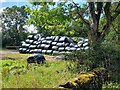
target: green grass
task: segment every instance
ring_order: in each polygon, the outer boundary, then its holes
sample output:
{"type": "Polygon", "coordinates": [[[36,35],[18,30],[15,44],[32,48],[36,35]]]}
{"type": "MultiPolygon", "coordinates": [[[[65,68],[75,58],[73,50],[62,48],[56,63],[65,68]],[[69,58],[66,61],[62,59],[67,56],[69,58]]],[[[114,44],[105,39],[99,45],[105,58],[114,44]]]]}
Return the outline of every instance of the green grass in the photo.
{"type": "Polygon", "coordinates": [[[3,63],[4,67],[3,68],[3,77],[2,81],[3,85],[1,86],[4,88],[51,88],[58,87],[59,84],[64,83],[64,82],[77,76],[78,75],[77,73],[73,73],[70,71],[69,71],[67,67],[70,62],[62,61],[56,61],[50,62],[46,62],[46,64],[42,65],[31,65],[30,64],[29,69],[26,69],[25,67],[22,67],[22,65],[24,66],[24,64],[22,64],[23,62],[19,62],[19,60],[17,63],[9,60],[6,61],[6,59],[3,63]],[[9,63],[11,62],[12,67],[15,67],[16,65],[16,69],[11,69],[11,68],[10,64],[9,66],[5,66],[7,61],[9,63]],[[22,69],[25,68],[24,69],[20,74],[19,70],[20,69],[20,63],[21,65],[22,69]],[[19,73],[12,73],[14,72],[19,72],[19,73]]]}
{"type": "MultiPolygon", "coordinates": [[[[78,76],[78,70],[79,72],[83,72],[87,71],[88,66],[87,65],[89,64],[83,65],[79,65],[79,69],[78,66],[76,71],[76,63],[71,61],[57,60],[50,61],[46,61],[46,63],[42,65],[41,64],[39,65],[29,65],[29,68],[27,68],[27,64],[26,59],[30,54],[6,54],[4,60],[0,60],[0,70],[2,73],[2,88],[54,88],[58,87],[59,84],[62,84],[69,80],[74,78],[78,76]],[[14,59],[16,60],[13,60],[14,59]]],[[[114,72],[113,75],[112,81],[103,85],[103,90],[105,90],[111,88],[111,89],[120,88],[120,84],[118,79],[120,76],[120,74],[118,72],[114,72]]],[[[49,57],[49,55],[45,55],[48,57],[49,57]]],[[[88,63],[87,61],[86,63],[88,63]]],[[[119,67],[118,68],[119,70],[119,67]]]]}

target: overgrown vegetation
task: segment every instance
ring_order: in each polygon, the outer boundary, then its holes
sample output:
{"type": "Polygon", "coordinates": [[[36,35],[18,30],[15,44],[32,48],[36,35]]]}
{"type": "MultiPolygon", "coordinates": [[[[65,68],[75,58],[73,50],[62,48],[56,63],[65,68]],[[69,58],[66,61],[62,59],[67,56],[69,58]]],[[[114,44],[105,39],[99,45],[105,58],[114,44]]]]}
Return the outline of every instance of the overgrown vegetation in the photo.
{"type": "Polygon", "coordinates": [[[92,70],[97,67],[103,67],[109,70],[110,71],[111,77],[109,83],[103,85],[103,88],[120,88],[120,72],[119,74],[120,68],[120,50],[119,45],[115,45],[114,43],[109,44],[111,43],[108,44],[110,45],[106,45],[104,42],[103,46],[99,47],[98,49],[94,51],[95,50],[82,50],[67,54],[66,55],[64,59],[67,60],[71,60],[76,62],[77,60],[76,69],[74,69],[78,72],[80,71],[82,67],[86,67],[86,71],[92,70]]]}
{"type": "MultiPolygon", "coordinates": [[[[109,82],[103,84],[103,89],[108,88],[119,88],[120,86],[119,79],[120,81],[120,76],[119,72],[120,66],[119,67],[120,60],[119,62],[120,57],[118,56],[119,54],[119,52],[115,52],[114,50],[114,57],[112,49],[111,51],[106,50],[107,53],[102,53],[103,52],[105,52],[105,51],[101,50],[100,49],[101,53],[90,52],[91,51],[82,51],[71,53],[66,55],[65,62],[64,60],[60,60],[54,61],[56,60],[50,61],[46,61],[46,63],[42,65],[43,64],[39,64],[41,65],[31,64],[28,69],[26,66],[27,66],[26,58],[31,54],[10,54],[7,56],[4,57],[10,57],[8,58],[2,58],[5,60],[1,60],[2,64],[0,67],[2,67],[2,87],[5,88],[55,88],[62,83],[64,83],[67,81],[71,80],[76,77],[81,73],[84,73],[89,71],[96,67],[103,67],[107,68],[110,72],[111,76],[111,78],[109,82]],[[107,66],[105,66],[104,60],[109,60],[109,62],[107,66]],[[99,59],[99,65],[95,60],[96,58],[99,59]],[[105,57],[106,54],[106,58],[107,59],[102,59],[103,55],[105,57]],[[11,59],[12,57],[12,61],[11,59]],[[13,59],[14,57],[14,61],[13,59]],[[17,57],[17,61],[16,59],[17,57]]],[[[47,56],[49,56],[48,54],[47,56]]]]}
{"type": "Polygon", "coordinates": [[[22,27],[26,24],[29,25],[33,24],[37,29],[38,33],[42,33],[47,36],[54,35],[59,35],[63,36],[65,35],[71,37],[75,37],[76,40],[79,41],[77,37],[88,37],[89,39],[90,50],[82,50],[70,53],[69,54],[65,53],[65,60],[61,61],[54,61],[50,62],[48,61],[43,65],[31,65],[27,69],[26,57],[27,59],[28,54],[24,55],[20,54],[14,54],[10,55],[9,52],[0,62],[2,62],[2,65],[0,65],[0,69],[2,72],[3,88],[51,88],[56,87],[62,82],[64,82],[72,78],[77,76],[78,74],[86,72],[92,70],[97,67],[103,67],[109,70],[111,74],[111,78],[109,82],[103,85],[103,89],[110,88],[120,88],[120,72],[119,74],[120,68],[120,31],[119,27],[120,9],[120,2],[88,2],[83,5],[77,3],[72,1],[68,3],[66,2],[59,3],[43,2],[38,2],[32,3],[34,9],[29,7],[25,6],[20,7],[14,6],[10,8],[9,7],[4,9],[0,16],[1,19],[2,33],[3,46],[19,46],[22,40],[26,40],[25,39],[29,33],[22,27]]]}
{"type": "Polygon", "coordinates": [[[74,73],[70,71],[69,71],[67,67],[70,62],[62,61],[63,62],[59,61],[47,62],[43,65],[31,65],[28,70],[26,67],[26,62],[24,61],[21,62],[19,61],[3,60],[5,61],[2,61],[2,68],[3,66],[2,73],[2,77],[3,75],[2,80],[3,86],[1,87],[6,88],[54,88],[62,82],[66,82],[65,81],[70,79],[78,75],[76,74],[78,73],[74,73]]]}

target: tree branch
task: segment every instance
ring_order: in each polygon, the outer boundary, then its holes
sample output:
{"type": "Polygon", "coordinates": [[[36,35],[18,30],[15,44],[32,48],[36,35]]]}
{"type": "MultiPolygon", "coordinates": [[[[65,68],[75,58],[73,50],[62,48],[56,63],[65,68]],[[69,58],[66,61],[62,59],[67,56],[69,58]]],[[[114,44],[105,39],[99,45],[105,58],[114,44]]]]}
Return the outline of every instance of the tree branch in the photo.
{"type": "Polygon", "coordinates": [[[96,16],[97,20],[98,21],[99,21],[102,9],[103,5],[103,2],[97,2],[97,14],[96,12],[97,18],[96,16]]]}
{"type": "Polygon", "coordinates": [[[111,15],[111,21],[114,21],[120,13],[120,10],[116,10],[120,8],[120,2],[119,2],[114,11],[115,11],[115,13],[112,17],[111,15]]]}
{"type": "Polygon", "coordinates": [[[82,21],[89,27],[90,25],[89,26],[89,21],[83,18],[82,14],[79,13],[79,8],[76,3],[72,1],[72,2],[75,6],[77,8],[77,12],[82,21]]]}
{"type": "Polygon", "coordinates": [[[96,22],[96,18],[95,11],[94,2],[88,2],[90,11],[91,16],[93,20],[93,24],[94,23],[96,22]]]}
{"type": "Polygon", "coordinates": [[[106,33],[110,32],[109,31],[109,29],[111,22],[111,13],[110,12],[111,2],[107,2],[104,8],[104,10],[107,21],[102,30],[104,31],[101,33],[100,39],[99,37],[100,40],[105,37],[106,33]]]}

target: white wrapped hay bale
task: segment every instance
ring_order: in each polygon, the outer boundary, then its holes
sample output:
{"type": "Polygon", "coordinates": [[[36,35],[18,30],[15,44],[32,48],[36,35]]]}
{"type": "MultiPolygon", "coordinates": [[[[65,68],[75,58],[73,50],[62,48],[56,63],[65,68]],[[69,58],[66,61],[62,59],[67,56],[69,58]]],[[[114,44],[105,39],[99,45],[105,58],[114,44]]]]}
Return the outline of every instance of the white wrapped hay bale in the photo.
{"type": "Polygon", "coordinates": [[[46,40],[51,40],[51,42],[54,38],[52,36],[50,37],[46,37],[46,40]]]}
{"type": "Polygon", "coordinates": [[[77,48],[80,46],[76,45],[73,47],[77,48]]]}
{"type": "Polygon", "coordinates": [[[39,43],[37,46],[37,49],[40,49],[41,47],[41,45],[39,43]]]}
{"type": "Polygon", "coordinates": [[[70,47],[65,47],[66,52],[67,51],[70,51],[70,47]]]}
{"type": "Polygon", "coordinates": [[[53,51],[53,54],[58,54],[60,52],[58,51],[53,51]]]}
{"type": "Polygon", "coordinates": [[[81,41],[79,41],[77,45],[80,47],[82,46],[83,42],[81,41]]]}
{"type": "Polygon", "coordinates": [[[47,44],[47,40],[43,40],[42,43],[43,44],[47,44]]]}
{"type": "Polygon", "coordinates": [[[88,45],[87,41],[86,43],[83,44],[83,47],[89,46],[88,45]]]}
{"type": "Polygon", "coordinates": [[[76,48],[75,47],[71,47],[70,50],[71,51],[76,51],[76,48]]]}
{"type": "Polygon", "coordinates": [[[77,48],[77,51],[81,50],[81,48],[77,48]]]}
{"type": "Polygon", "coordinates": [[[47,50],[46,53],[48,54],[52,54],[53,50],[47,50]]]}
{"type": "Polygon", "coordinates": [[[22,49],[24,48],[19,48],[19,52],[22,53],[22,49]]]}
{"type": "Polygon", "coordinates": [[[62,37],[60,37],[59,42],[65,42],[67,38],[64,36],[62,37]]]}
{"type": "Polygon", "coordinates": [[[88,42],[89,40],[88,39],[84,39],[84,42],[88,42]]]}
{"type": "Polygon", "coordinates": [[[32,44],[34,40],[29,40],[29,42],[27,43],[32,44]]]}
{"type": "Polygon", "coordinates": [[[27,39],[26,38],[25,43],[29,43],[29,39],[27,39]]]}
{"type": "Polygon", "coordinates": [[[45,50],[49,49],[50,45],[45,45],[44,49],[47,49],[45,50]]]}
{"type": "Polygon", "coordinates": [[[38,40],[39,36],[38,34],[34,36],[34,40],[38,40]]]}
{"type": "Polygon", "coordinates": [[[30,53],[34,53],[34,49],[32,49],[28,52],[30,53]]]}
{"type": "Polygon", "coordinates": [[[59,42],[55,45],[59,47],[64,47],[65,46],[65,42],[61,42],[63,43],[59,42]]]}
{"type": "Polygon", "coordinates": [[[56,42],[52,42],[52,45],[56,45],[58,43],[56,42]]]}
{"type": "Polygon", "coordinates": [[[58,51],[64,51],[64,47],[60,47],[59,46],[58,51]]]}
{"type": "Polygon", "coordinates": [[[70,45],[70,43],[65,43],[65,47],[70,45]]]}
{"type": "Polygon", "coordinates": [[[60,37],[58,36],[56,36],[54,40],[56,42],[58,42],[60,37]]]}
{"type": "Polygon", "coordinates": [[[90,48],[87,46],[83,48],[86,50],[90,48]]]}
{"type": "Polygon", "coordinates": [[[69,46],[71,47],[74,47],[74,44],[72,43],[71,42],[69,46]]]}
{"type": "Polygon", "coordinates": [[[42,53],[42,49],[34,49],[34,53],[42,53]]]}
{"type": "Polygon", "coordinates": [[[29,53],[30,51],[30,49],[28,49],[27,48],[26,53],[29,53]]]}
{"type": "Polygon", "coordinates": [[[30,44],[23,43],[22,46],[24,48],[29,48],[30,44]]]}
{"type": "Polygon", "coordinates": [[[47,50],[42,50],[42,53],[45,54],[47,50]]]}
{"type": "Polygon", "coordinates": [[[42,50],[44,48],[46,44],[41,44],[40,48],[41,46],[42,50]]]}
{"type": "Polygon", "coordinates": [[[44,36],[43,38],[42,36],[41,41],[45,40],[44,36]]]}
{"type": "Polygon", "coordinates": [[[58,50],[58,46],[52,46],[52,50],[58,50]]]}
{"type": "Polygon", "coordinates": [[[38,44],[41,44],[42,42],[43,41],[38,41],[38,44]]]}
{"type": "Polygon", "coordinates": [[[38,45],[39,42],[38,41],[34,41],[33,44],[34,45],[38,45]]]}
{"type": "Polygon", "coordinates": [[[27,38],[32,40],[33,38],[34,40],[34,35],[29,35],[27,38]]]}
{"type": "Polygon", "coordinates": [[[29,47],[30,49],[34,49],[37,48],[37,45],[30,45],[29,47]]]}
{"type": "Polygon", "coordinates": [[[21,51],[21,53],[26,53],[27,48],[26,50],[26,48],[22,48],[21,51]]]}
{"type": "Polygon", "coordinates": [[[49,40],[45,43],[50,44],[53,42],[49,40]]]}

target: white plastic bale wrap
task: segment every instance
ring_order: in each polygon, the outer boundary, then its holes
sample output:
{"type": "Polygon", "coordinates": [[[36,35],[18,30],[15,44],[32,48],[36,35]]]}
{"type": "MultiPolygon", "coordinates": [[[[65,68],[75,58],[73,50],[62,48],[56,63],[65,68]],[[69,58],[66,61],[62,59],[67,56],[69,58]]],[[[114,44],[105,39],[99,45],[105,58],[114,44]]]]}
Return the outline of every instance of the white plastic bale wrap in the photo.
{"type": "Polygon", "coordinates": [[[56,42],[52,42],[52,45],[56,45],[58,43],[56,42]]]}
{"type": "Polygon", "coordinates": [[[74,40],[68,37],[64,36],[49,36],[45,37],[40,35],[41,34],[36,34],[38,35],[29,35],[28,37],[22,45],[22,46],[19,50],[19,52],[23,52],[26,53],[24,52],[29,53],[27,52],[31,53],[32,51],[32,53],[36,52],[49,53],[47,54],[57,53],[63,51],[61,52],[65,51],[70,51],[68,52],[73,51],[84,49],[89,49],[88,45],[87,41],[88,43],[88,39],[81,38],[79,42],[76,44],[76,42],[74,42],[74,40]],[[41,49],[41,51],[39,50],[37,49],[41,49]]]}
{"type": "Polygon", "coordinates": [[[46,50],[49,49],[50,45],[45,45],[45,47],[44,47],[46,50]]]}
{"type": "Polygon", "coordinates": [[[58,46],[52,46],[52,50],[58,50],[58,46]]]}
{"type": "Polygon", "coordinates": [[[44,48],[46,44],[41,44],[40,48],[41,46],[42,50],[44,48]]]}
{"type": "Polygon", "coordinates": [[[40,43],[38,46],[37,44],[37,49],[41,48],[41,47],[40,43]]]}
{"type": "Polygon", "coordinates": [[[47,40],[43,40],[42,43],[43,44],[47,44],[47,40]]]}
{"type": "Polygon", "coordinates": [[[46,37],[46,40],[51,40],[55,39],[51,36],[52,37],[46,37]]]}
{"type": "Polygon", "coordinates": [[[88,45],[87,41],[86,43],[83,44],[83,47],[89,46],[88,45]]]}
{"type": "Polygon", "coordinates": [[[65,43],[65,47],[70,45],[69,44],[69,43],[65,43]]]}
{"type": "Polygon", "coordinates": [[[56,36],[54,40],[56,42],[58,42],[60,37],[61,36],[56,36]]]}
{"type": "Polygon", "coordinates": [[[53,42],[49,40],[45,43],[50,44],[53,42]]]}
{"type": "Polygon", "coordinates": [[[30,49],[34,49],[37,48],[37,45],[30,45],[29,47],[30,49]]]}
{"type": "Polygon", "coordinates": [[[58,51],[64,51],[64,47],[60,47],[59,46],[58,51]]]}
{"type": "Polygon", "coordinates": [[[53,50],[47,50],[46,53],[48,54],[52,54],[53,50]]]}
{"type": "Polygon", "coordinates": [[[29,39],[26,39],[25,42],[28,43],[29,43],[29,39]]]}
{"type": "Polygon", "coordinates": [[[65,47],[66,52],[67,51],[70,51],[70,47],[65,47]]]}
{"type": "Polygon", "coordinates": [[[29,53],[30,51],[30,49],[28,49],[27,48],[26,53],[29,53]]]}
{"type": "Polygon", "coordinates": [[[81,48],[77,48],[77,51],[81,50],[81,48]]]}
{"type": "Polygon", "coordinates": [[[38,45],[38,41],[34,41],[33,44],[34,45],[38,45]]]}
{"type": "Polygon", "coordinates": [[[35,38],[34,37],[33,35],[30,35],[26,38],[31,39],[35,38]]]}
{"type": "Polygon", "coordinates": [[[62,42],[60,42],[55,45],[59,47],[64,47],[65,46],[65,42],[60,43],[62,42]]]}
{"type": "Polygon", "coordinates": [[[71,42],[69,46],[71,47],[74,47],[74,44],[72,43],[71,42]]]}
{"type": "Polygon", "coordinates": [[[34,49],[34,53],[41,53],[43,51],[40,49],[34,49]]]}
{"type": "Polygon", "coordinates": [[[23,43],[22,46],[24,48],[29,48],[30,44],[23,43]]]}
{"type": "Polygon", "coordinates": [[[38,40],[39,39],[39,35],[38,34],[34,36],[34,40],[38,40]]]}
{"type": "Polygon", "coordinates": [[[58,51],[53,51],[53,54],[58,54],[60,52],[58,51]]]}
{"type": "Polygon", "coordinates": [[[71,51],[75,51],[77,49],[75,47],[71,47],[70,50],[71,51]]]}
{"type": "Polygon", "coordinates": [[[32,44],[33,42],[33,40],[29,40],[29,44],[32,44]]]}
{"type": "Polygon", "coordinates": [[[60,37],[59,42],[63,42],[67,39],[64,35],[64,37],[60,37]]]}
{"type": "Polygon", "coordinates": [[[46,54],[46,51],[48,50],[42,50],[42,53],[45,54],[46,54]]]}

